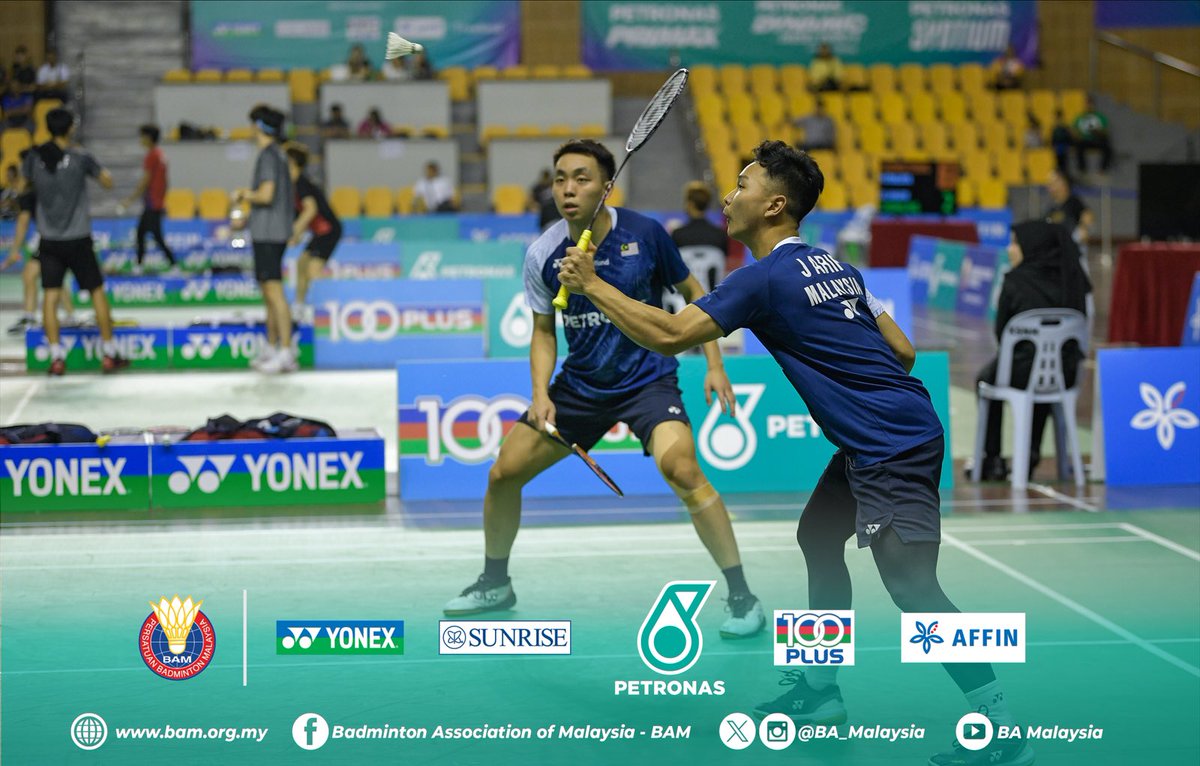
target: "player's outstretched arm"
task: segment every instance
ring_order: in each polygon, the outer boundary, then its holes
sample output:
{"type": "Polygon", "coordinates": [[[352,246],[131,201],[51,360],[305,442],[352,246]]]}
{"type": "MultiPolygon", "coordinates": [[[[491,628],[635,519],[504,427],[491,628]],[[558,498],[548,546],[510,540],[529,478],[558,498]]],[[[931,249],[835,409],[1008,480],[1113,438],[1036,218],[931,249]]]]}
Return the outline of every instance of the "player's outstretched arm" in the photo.
{"type": "Polygon", "coordinates": [[[719,325],[705,312],[691,305],[675,315],[632,299],[595,275],[592,259],[595,248],[587,253],[573,247],[568,249],[559,274],[560,281],[573,292],[584,294],[627,336],[643,347],[667,355],[674,355],[694,346],[715,340],[724,334],[719,325]]]}
{"type": "MultiPolygon", "coordinates": [[[[703,344],[702,348],[707,364],[707,372],[705,378],[705,388],[706,404],[711,405],[715,393],[725,412],[732,416],[736,407],[736,399],[731,384],[723,366],[722,356],[718,343],[714,340],[703,344]]],[[[705,290],[695,276],[690,275],[683,281],[674,286],[689,305],[705,294],[705,290]]]]}
{"type": "Polygon", "coordinates": [[[877,324],[885,340],[907,373],[911,371],[914,365],[916,352],[906,335],[891,317],[884,311],[876,317],[877,324]]]}

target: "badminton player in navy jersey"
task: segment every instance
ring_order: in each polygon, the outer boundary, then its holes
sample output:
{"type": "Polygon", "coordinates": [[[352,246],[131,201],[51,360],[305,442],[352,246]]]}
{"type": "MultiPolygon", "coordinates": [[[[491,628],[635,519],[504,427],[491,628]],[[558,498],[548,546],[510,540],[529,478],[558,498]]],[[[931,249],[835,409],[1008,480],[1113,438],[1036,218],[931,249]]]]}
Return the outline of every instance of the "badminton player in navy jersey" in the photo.
{"type": "MultiPolygon", "coordinates": [[[[553,195],[562,219],[549,227],[528,249],[524,265],[525,294],[535,320],[530,350],[533,403],[507,436],[490,471],[484,503],[485,561],[481,577],[443,607],[449,617],[511,608],[517,600],[506,568],[519,526],[523,485],[571,453],[543,432],[551,422],[566,441],[590,450],[618,421],[626,423],[652,457],[667,483],[688,508],[695,529],[724,575],[729,588],[728,617],[719,629],[722,638],[745,638],[761,633],[766,623],[763,607],[747,586],[734,533],[724,503],[699,468],[692,433],[678,385],[676,359],[644,349],[621,334],[585,296],[572,296],[562,316],[569,350],[559,375],[550,383],[557,357],[554,300],[559,288],[558,269],[568,247],[579,240],[615,171],[614,157],[600,142],[576,139],[561,146],[554,156],[553,195]]],[[[669,234],[656,222],[626,208],[604,207],[592,228],[597,250],[594,265],[628,298],[661,309],[664,288],[674,287],[690,302],[705,294],[703,288],[689,272],[669,234]]],[[[703,344],[708,367],[704,388],[710,404],[714,393],[729,413],[736,401],[715,342],[703,344]]]]}
{"type": "MultiPolygon", "coordinates": [[[[851,608],[851,582],[844,558],[845,541],[856,534],[859,547],[870,547],[883,582],[896,605],[906,612],[959,612],[941,589],[936,574],[940,537],[939,485],[944,446],[942,428],[923,383],[908,374],[916,357],[909,341],[866,289],[860,272],[798,239],[798,227],[823,190],[823,175],[811,157],[776,140],[762,143],[724,202],[730,236],[748,246],[756,261],[731,273],[716,289],[675,315],[626,297],[593,268],[594,255],[569,247],[560,273],[561,283],[602,310],[620,330],[643,347],[666,354],[716,339],[742,327],[749,328],[772,354],[828,439],[838,448],[801,515],[796,535],[807,565],[810,610],[842,610],[851,608]]],[[[801,724],[845,722],[846,710],[836,680],[836,667],[786,671],[782,684],[791,688],[777,699],[757,706],[756,714],[785,713],[801,724]]],[[[970,705],[1000,725],[1015,724],[990,664],[944,664],[970,705]]],[[[1033,762],[1033,753],[1023,740],[994,740],[983,750],[956,749],[930,758],[933,765],[1000,764],[1024,766],[1033,762]]]]}

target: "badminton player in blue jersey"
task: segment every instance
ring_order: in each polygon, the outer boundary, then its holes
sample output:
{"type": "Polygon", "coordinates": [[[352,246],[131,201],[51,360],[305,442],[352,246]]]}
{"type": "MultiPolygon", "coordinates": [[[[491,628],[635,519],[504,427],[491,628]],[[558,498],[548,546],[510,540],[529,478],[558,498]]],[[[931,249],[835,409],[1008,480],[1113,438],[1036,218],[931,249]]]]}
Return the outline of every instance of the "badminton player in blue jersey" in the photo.
{"type": "MultiPolygon", "coordinates": [[[[845,541],[856,534],[859,547],[870,547],[882,580],[895,603],[905,612],[958,612],[939,585],[936,569],[940,539],[939,482],[944,449],[943,430],[922,382],[908,374],[916,356],[907,338],[867,290],[859,271],[800,241],[797,227],[815,204],[825,180],[810,156],[777,141],[762,143],[724,202],[730,236],[748,245],[756,261],[733,272],[710,293],[674,315],[628,298],[593,267],[596,254],[569,247],[559,276],[577,298],[585,297],[640,346],[666,354],[713,340],[742,327],[751,329],[773,356],[829,440],[838,448],[801,515],[796,535],[807,565],[810,610],[842,610],[851,608],[851,582],[844,558],[845,541]]],[[[791,688],[778,699],[758,705],[756,714],[785,713],[799,723],[841,723],[847,716],[833,667],[817,666],[804,672],[788,671],[781,683],[791,688]]],[[[971,705],[998,724],[1014,725],[1007,703],[989,663],[944,665],[971,705]]],[[[995,740],[982,750],[970,751],[960,745],[929,760],[935,766],[990,764],[1025,766],[1033,762],[1033,751],[1021,740],[995,740]]]]}
{"type": "MultiPolygon", "coordinates": [[[[522,487],[571,452],[545,434],[545,424],[554,424],[564,440],[590,450],[617,422],[625,422],[654,459],[665,480],[688,509],[698,535],[725,576],[729,588],[728,617],[719,630],[723,638],[744,638],[758,634],[766,625],[763,607],[747,586],[734,533],[724,503],[699,468],[692,432],[678,386],[676,358],[647,350],[624,336],[584,295],[572,295],[562,317],[569,350],[559,375],[550,383],[557,357],[554,300],[559,288],[558,269],[567,250],[581,236],[616,170],[613,156],[601,143],[578,139],[560,146],[554,157],[553,196],[562,218],[528,248],[524,265],[525,295],[535,318],[531,347],[532,405],[507,436],[490,471],[484,505],[485,565],[479,579],[443,607],[449,617],[511,608],[517,600],[506,568],[519,526],[522,487]]],[[[656,222],[626,208],[605,207],[592,228],[597,247],[594,265],[628,299],[661,309],[663,289],[674,288],[690,303],[705,293],[688,269],[668,233],[656,222]]],[[[702,346],[709,366],[704,388],[710,405],[714,394],[730,414],[736,401],[713,336],[702,346]]]]}

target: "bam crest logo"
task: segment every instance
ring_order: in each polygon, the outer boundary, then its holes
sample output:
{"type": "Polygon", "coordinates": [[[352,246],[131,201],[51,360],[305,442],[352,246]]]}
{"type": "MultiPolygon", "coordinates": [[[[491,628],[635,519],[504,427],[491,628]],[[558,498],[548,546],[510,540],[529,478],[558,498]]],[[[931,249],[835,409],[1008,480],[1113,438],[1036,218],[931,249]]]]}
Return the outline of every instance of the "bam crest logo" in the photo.
{"type": "Polygon", "coordinates": [[[174,494],[183,494],[189,491],[194,483],[199,490],[208,494],[215,493],[231,469],[235,460],[235,455],[201,455],[199,456],[181,456],[177,458],[186,470],[173,472],[168,479],[168,486],[174,494]],[[208,470],[202,470],[206,462],[211,466],[208,470]]]}
{"type": "Polygon", "coordinates": [[[766,386],[762,384],[736,384],[732,387],[738,402],[734,422],[722,421],[721,402],[714,400],[699,431],[699,447],[702,457],[711,465],[721,470],[732,471],[743,467],[755,456],[757,445],[757,435],[750,418],[764,393],[766,386]]]}
{"type": "Polygon", "coordinates": [[[169,602],[164,596],[157,604],[150,602],[153,611],[145,620],[139,632],[139,647],[142,658],[153,672],[169,680],[183,680],[192,678],[204,670],[211,662],[215,649],[215,631],[207,616],[200,610],[203,600],[193,602],[191,595],[183,601],[176,595],[169,602]]]}

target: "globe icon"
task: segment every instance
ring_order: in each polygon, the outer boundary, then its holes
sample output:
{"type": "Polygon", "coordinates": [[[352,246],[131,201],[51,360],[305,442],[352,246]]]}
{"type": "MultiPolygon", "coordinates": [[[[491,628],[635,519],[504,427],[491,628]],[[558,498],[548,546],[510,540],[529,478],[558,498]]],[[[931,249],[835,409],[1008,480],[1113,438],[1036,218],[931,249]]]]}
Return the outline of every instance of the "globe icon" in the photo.
{"type": "Polygon", "coordinates": [[[163,662],[171,667],[185,667],[192,664],[204,650],[204,636],[199,626],[193,624],[186,639],[185,650],[181,655],[174,655],[170,650],[167,637],[160,624],[156,625],[150,637],[151,648],[155,656],[162,662],[165,658],[179,659],[183,662],[163,662]]]}
{"type": "Polygon", "coordinates": [[[84,713],[77,717],[71,725],[71,737],[75,744],[82,749],[93,750],[101,746],[107,738],[107,724],[99,715],[92,713],[84,713]]]}

